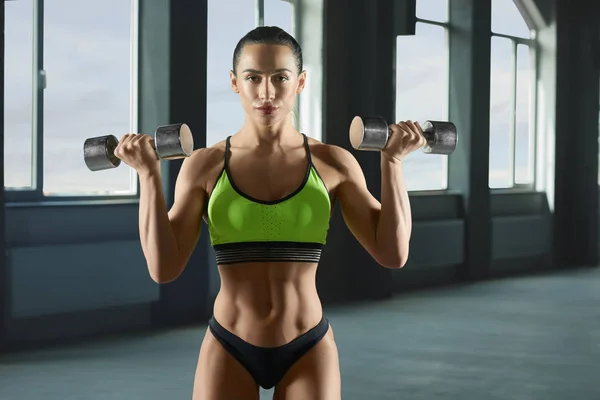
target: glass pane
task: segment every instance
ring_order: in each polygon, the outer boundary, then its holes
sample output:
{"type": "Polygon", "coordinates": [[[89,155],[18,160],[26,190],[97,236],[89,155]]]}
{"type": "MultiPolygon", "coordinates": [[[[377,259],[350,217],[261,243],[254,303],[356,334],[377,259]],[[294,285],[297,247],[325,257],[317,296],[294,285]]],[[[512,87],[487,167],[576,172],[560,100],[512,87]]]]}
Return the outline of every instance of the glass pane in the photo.
{"type": "Polygon", "coordinates": [[[53,0],[45,2],[44,41],[44,68],[47,74],[47,87],[44,96],[44,192],[54,194],[135,194],[136,187],[131,168],[122,163],[119,168],[94,172],[88,171],[83,159],[83,143],[87,137],[114,134],[119,140],[123,134],[136,131],[132,115],[132,69],[131,45],[136,35],[132,36],[132,9],[130,1],[112,0],[85,2],[78,0],[53,0]]]}
{"type": "Polygon", "coordinates": [[[515,160],[515,182],[519,184],[533,183],[533,159],[532,155],[533,142],[531,132],[531,113],[532,105],[531,92],[532,74],[531,55],[529,46],[518,45],[517,50],[517,89],[516,96],[516,126],[515,145],[516,149],[515,160]]]}
{"type": "Polygon", "coordinates": [[[417,18],[440,22],[448,22],[448,0],[416,0],[416,14],[417,18]]]}
{"type": "MultiPolygon", "coordinates": [[[[422,122],[426,120],[447,120],[448,96],[448,64],[446,40],[446,32],[444,28],[439,26],[421,23],[417,23],[415,36],[401,36],[397,37],[396,75],[396,121],[407,120],[422,122]]],[[[418,150],[409,155],[404,161],[404,172],[408,190],[442,190],[447,188],[447,156],[437,155],[428,155],[418,150]]]]}
{"type": "Polygon", "coordinates": [[[264,26],[277,26],[283,29],[290,34],[293,35],[293,6],[291,3],[284,0],[264,0],[264,7],[265,11],[264,22],[264,26]]]}
{"type": "Polygon", "coordinates": [[[496,37],[491,37],[491,46],[490,105],[490,151],[489,155],[490,161],[489,188],[504,188],[512,186],[509,165],[509,140],[511,111],[510,110],[513,84],[512,71],[512,42],[508,39],[496,37]]]}
{"type": "Polygon", "coordinates": [[[5,188],[23,188],[32,186],[32,152],[33,98],[33,0],[22,0],[5,3],[5,59],[4,82],[4,170],[5,188]]]}
{"type": "Polygon", "coordinates": [[[240,0],[208,0],[208,53],[207,76],[207,146],[211,146],[236,132],[242,126],[245,116],[238,97],[232,90],[229,75],[229,71],[233,68],[232,63],[233,52],[239,40],[248,32],[254,29],[255,19],[255,8],[254,1],[240,0]],[[235,24],[230,23],[235,20],[235,24]]]}
{"type": "Polygon", "coordinates": [[[517,8],[513,0],[492,0],[491,28],[493,32],[520,37],[525,38],[531,38],[531,32],[524,19],[522,14],[517,8]]]}

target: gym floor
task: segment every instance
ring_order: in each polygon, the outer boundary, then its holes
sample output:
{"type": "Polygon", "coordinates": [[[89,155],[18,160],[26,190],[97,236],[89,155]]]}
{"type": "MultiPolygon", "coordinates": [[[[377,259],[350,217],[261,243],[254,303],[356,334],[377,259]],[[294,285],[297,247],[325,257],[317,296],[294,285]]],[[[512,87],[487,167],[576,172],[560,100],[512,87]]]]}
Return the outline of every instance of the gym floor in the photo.
{"type": "MultiPolygon", "coordinates": [[[[326,313],[334,328],[340,353],[344,400],[453,399],[494,399],[600,400],[600,268],[564,271],[540,276],[516,277],[457,287],[447,287],[404,294],[383,302],[327,308],[326,313]]],[[[86,344],[0,357],[0,399],[11,400],[117,400],[190,399],[193,376],[199,348],[206,326],[109,339],[86,344]]],[[[261,399],[270,399],[273,392],[264,390],[261,399]]]]}

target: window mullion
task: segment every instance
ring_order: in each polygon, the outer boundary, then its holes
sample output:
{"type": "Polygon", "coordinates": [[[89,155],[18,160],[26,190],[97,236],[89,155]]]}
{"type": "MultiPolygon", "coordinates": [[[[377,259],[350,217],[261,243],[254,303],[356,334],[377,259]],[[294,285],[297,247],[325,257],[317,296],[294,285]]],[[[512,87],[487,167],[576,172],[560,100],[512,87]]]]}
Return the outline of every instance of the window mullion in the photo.
{"type": "Polygon", "coordinates": [[[529,112],[530,119],[529,128],[529,163],[531,174],[531,180],[533,187],[536,187],[537,181],[537,148],[538,144],[537,131],[537,107],[538,97],[537,93],[538,63],[537,51],[535,46],[529,46],[530,60],[531,70],[530,74],[529,97],[530,95],[529,112]]]}
{"type": "MultiPolygon", "coordinates": [[[[444,120],[449,120],[450,113],[450,109],[452,106],[452,104],[449,87],[450,83],[450,33],[448,27],[444,25],[445,49],[445,57],[444,61],[445,65],[445,77],[446,99],[446,103],[443,116],[444,120]]],[[[448,190],[449,174],[449,162],[448,157],[444,157],[442,161],[443,165],[442,176],[442,186],[443,190],[448,190]]]]}
{"type": "Polygon", "coordinates": [[[509,185],[514,187],[515,181],[515,174],[516,166],[515,168],[516,148],[516,109],[517,87],[517,41],[511,40],[512,47],[511,70],[512,68],[511,75],[512,80],[511,85],[510,111],[509,132],[509,185]]]}
{"type": "MultiPolygon", "coordinates": [[[[140,9],[139,0],[135,0],[131,2],[131,8],[130,19],[131,23],[130,38],[130,126],[130,132],[140,132],[139,128],[141,123],[139,117],[139,109],[141,106],[139,99],[140,75],[139,68],[140,30],[140,9]]],[[[139,198],[140,194],[140,183],[137,172],[132,168],[130,172],[130,184],[135,187],[135,196],[139,198]]]]}
{"type": "Polygon", "coordinates": [[[264,0],[255,0],[255,27],[264,26],[264,18],[265,14],[264,9],[264,0]]]}
{"type": "Polygon", "coordinates": [[[494,36],[514,41],[518,44],[521,44],[529,46],[533,45],[536,41],[532,39],[528,39],[516,36],[510,35],[505,34],[497,32],[491,32],[491,35],[494,36]]]}
{"type": "Polygon", "coordinates": [[[33,113],[32,117],[33,121],[32,146],[32,183],[36,194],[36,198],[41,199],[43,192],[43,154],[43,119],[44,101],[43,92],[45,88],[46,82],[43,59],[44,0],[35,0],[34,7],[34,33],[33,76],[33,113]]]}
{"type": "Polygon", "coordinates": [[[432,20],[419,18],[415,18],[415,23],[422,23],[426,24],[433,25],[445,28],[448,28],[449,24],[448,22],[443,22],[432,20]]]}

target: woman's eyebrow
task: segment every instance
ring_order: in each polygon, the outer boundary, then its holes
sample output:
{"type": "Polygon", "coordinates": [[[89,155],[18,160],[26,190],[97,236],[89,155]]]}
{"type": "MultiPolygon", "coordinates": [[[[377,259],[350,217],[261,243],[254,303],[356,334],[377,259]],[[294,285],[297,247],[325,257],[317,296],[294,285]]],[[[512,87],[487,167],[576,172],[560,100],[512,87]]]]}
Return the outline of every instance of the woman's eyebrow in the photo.
{"type": "MultiPolygon", "coordinates": [[[[249,72],[259,74],[261,74],[265,72],[254,69],[246,69],[241,72],[249,72]]],[[[273,73],[283,72],[286,71],[291,73],[292,71],[286,68],[285,68],[274,69],[273,73]]]]}

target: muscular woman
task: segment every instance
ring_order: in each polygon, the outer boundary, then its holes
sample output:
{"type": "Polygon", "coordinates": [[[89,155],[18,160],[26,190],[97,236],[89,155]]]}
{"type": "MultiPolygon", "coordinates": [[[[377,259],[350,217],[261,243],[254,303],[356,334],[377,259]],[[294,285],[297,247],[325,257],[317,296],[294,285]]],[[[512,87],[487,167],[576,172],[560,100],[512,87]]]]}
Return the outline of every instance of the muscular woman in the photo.
{"type": "Polygon", "coordinates": [[[400,268],[406,263],[411,229],[411,213],[402,167],[403,157],[425,144],[419,125],[409,121],[390,125],[391,136],[381,155],[382,190],[380,203],[368,191],[364,175],[356,159],[345,149],[312,139],[295,129],[291,115],[297,96],[305,87],[307,75],[303,68],[302,51],[295,39],[279,27],[259,27],[246,34],[235,47],[230,75],[232,91],[238,95],[245,113],[245,120],[239,131],[211,147],[197,150],[184,161],[176,182],[174,204],[168,211],[162,191],[160,165],[148,135],[126,134],[115,151],[116,156],[136,170],[140,180],[139,228],[142,247],[152,279],[161,284],[173,281],[182,273],[198,240],[202,219],[206,221],[216,256],[221,283],[207,331],[201,345],[193,389],[193,400],[234,399],[259,399],[259,387],[274,388],[274,400],[341,399],[340,367],[333,331],[323,313],[316,287],[316,271],[322,247],[326,241],[333,204],[339,202],[347,226],[359,242],[380,265],[387,268],[400,268]]]}

